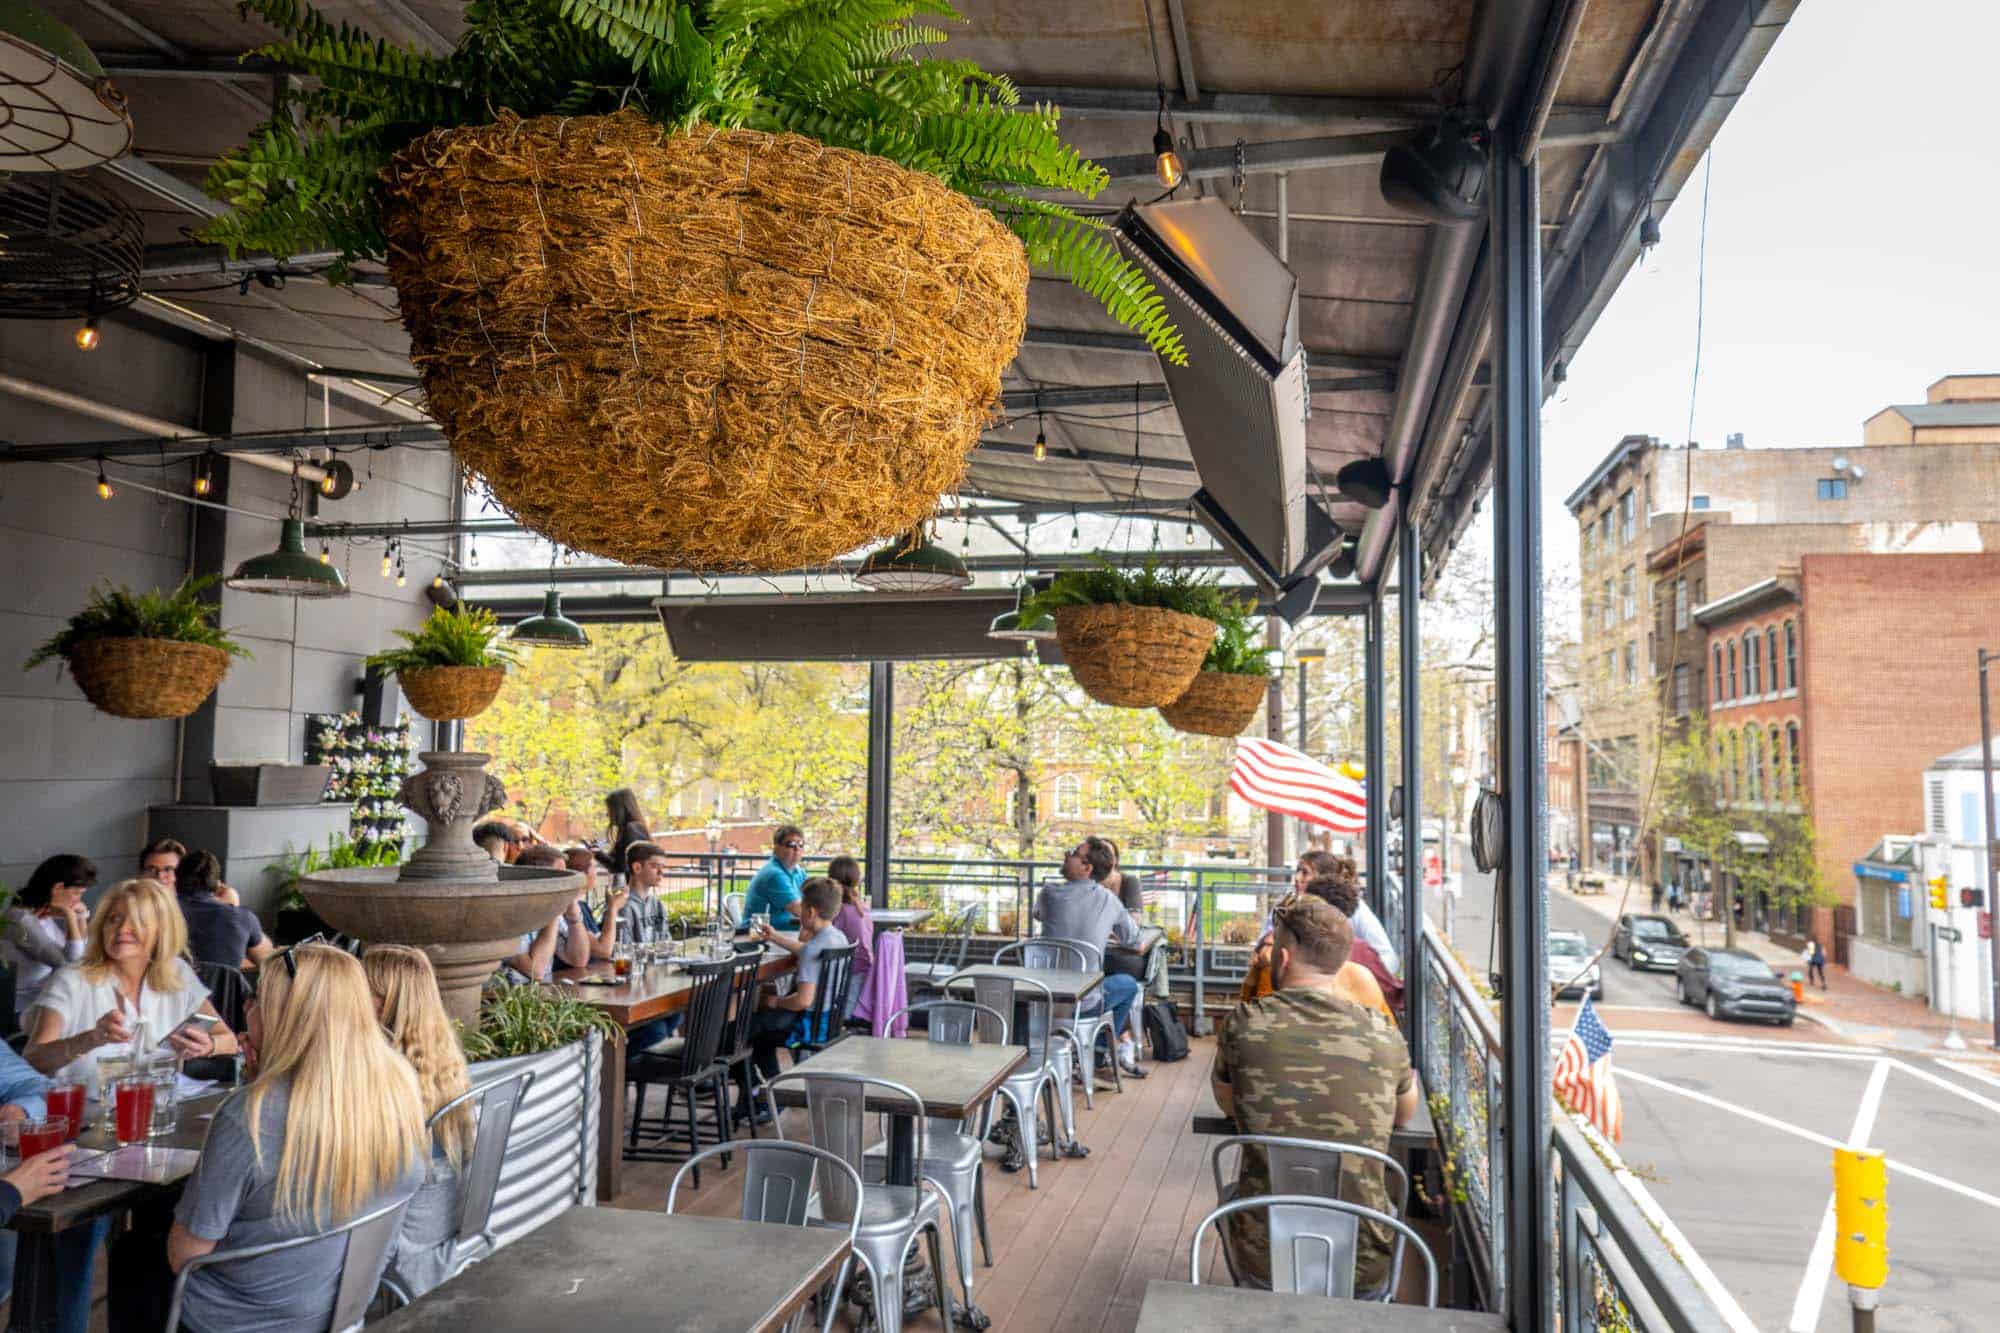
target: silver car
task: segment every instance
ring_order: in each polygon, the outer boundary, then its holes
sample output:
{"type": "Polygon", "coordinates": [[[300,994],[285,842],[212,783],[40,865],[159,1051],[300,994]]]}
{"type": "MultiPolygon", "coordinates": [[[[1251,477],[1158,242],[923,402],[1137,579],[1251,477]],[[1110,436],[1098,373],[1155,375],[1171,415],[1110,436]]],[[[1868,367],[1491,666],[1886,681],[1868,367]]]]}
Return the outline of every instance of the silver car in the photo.
{"type": "Polygon", "coordinates": [[[1581,932],[1553,929],[1548,935],[1546,956],[1548,977],[1558,999],[1572,997],[1586,997],[1602,1000],[1603,986],[1600,970],[1595,960],[1596,951],[1581,932]]]}

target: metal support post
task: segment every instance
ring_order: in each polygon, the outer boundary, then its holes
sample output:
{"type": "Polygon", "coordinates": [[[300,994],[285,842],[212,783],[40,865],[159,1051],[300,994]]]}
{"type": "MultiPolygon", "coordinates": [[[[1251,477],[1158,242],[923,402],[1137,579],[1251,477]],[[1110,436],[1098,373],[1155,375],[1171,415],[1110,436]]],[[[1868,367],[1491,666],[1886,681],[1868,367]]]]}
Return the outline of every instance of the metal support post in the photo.
{"type": "MultiPolygon", "coordinates": [[[[1273,667],[1269,675],[1266,704],[1266,738],[1274,742],[1283,742],[1283,695],[1281,671],[1273,667]]],[[[1266,830],[1266,866],[1280,866],[1286,864],[1285,833],[1285,817],[1272,811],[1265,814],[1266,830]]],[[[1267,651],[1282,651],[1282,624],[1277,616],[1267,616],[1265,623],[1267,651]]]]}
{"type": "Polygon", "coordinates": [[[1424,921],[1424,851],[1422,831],[1421,703],[1420,692],[1420,578],[1421,545],[1415,521],[1406,504],[1402,509],[1398,540],[1399,598],[1399,650],[1403,817],[1404,938],[1399,944],[1404,962],[1405,1032],[1413,1068],[1423,1069],[1426,986],[1421,964],[1421,945],[1424,921]]]}
{"type": "MultiPolygon", "coordinates": [[[[1310,754],[1308,742],[1308,678],[1309,662],[1303,655],[1296,663],[1296,748],[1302,754],[1310,754]]],[[[1310,835],[1309,825],[1303,820],[1299,820],[1296,835],[1300,852],[1305,851],[1310,835]]]]}
{"type": "Polygon", "coordinates": [[[1365,788],[1367,822],[1365,836],[1368,902],[1379,919],[1386,915],[1387,827],[1386,699],[1382,601],[1379,584],[1364,616],[1366,689],[1365,788]]]}
{"type": "Polygon", "coordinates": [[[1523,156],[1519,125],[1507,121],[1496,130],[1491,147],[1489,241],[1493,278],[1492,370],[1496,665],[1495,680],[1495,770],[1503,803],[1503,848],[1499,869],[1506,895],[1502,1031],[1506,1212],[1504,1304],[1513,1333],[1551,1333],[1554,1327],[1550,1158],[1549,1006],[1544,949],[1547,921],[1542,786],[1541,556],[1539,510],[1541,495],[1539,420],[1542,378],[1538,163],[1534,155],[1523,156]]]}
{"type": "Polygon", "coordinates": [[[886,909],[889,905],[888,888],[891,827],[891,784],[894,708],[894,683],[893,664],[887,660],[870,662],[867,745],[864,875],[873,907],[886,909]]]}
{"type": "MultiPolygon", "coordinates": [[[[1980,716],[1983,792],[1984,801],[1980,826],[1983,833],[1985,856],[1985,909],[1989,914],[1989,922],[2000,921],[2000,857],[2000,830],[1995,829],[1995,798],[1993,736],[1989,690],[1989,667],[2000,660],[2000,652],[1980,649],[1978,659],[1980,690],[1980,716]]],[[[2000,927],[1989,929],[1991,966],[1989,1001],[1994,1027],[1994,1047],[2000,1050],[2000,927]]]]}

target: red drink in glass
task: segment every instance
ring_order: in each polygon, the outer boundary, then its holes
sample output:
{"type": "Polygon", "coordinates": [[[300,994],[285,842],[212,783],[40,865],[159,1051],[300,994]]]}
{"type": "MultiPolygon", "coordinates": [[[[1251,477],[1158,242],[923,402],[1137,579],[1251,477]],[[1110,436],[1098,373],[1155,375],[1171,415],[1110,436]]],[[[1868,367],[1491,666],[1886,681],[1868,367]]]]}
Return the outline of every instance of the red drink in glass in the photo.
{"type": "Polygon", "coordinates": [[[83,1086],[74,1082],[52,1085],[44,1095],[49,1118],[61,1117],[67,1120],[70,1127],[70,1137],[74,1138],[83,1129],[85,1099],[83,1086]]]}
{"type": "Polygon", "coordinates": [[[23,1161],[60,1147],[68,1141],[70,1134],[70,1122],[64,1117],[51,1117],[40,1122],[24,1123],[20,1129],[19,1140],[21,1156],[23,1161]]]}
{"type": "Polygon", "coordinates": [[[143,1142],[150,1136],[155,1095],[152,1083],[144,1078],[130,1078],[120,1081],[116,1088],[115,1115],[116,1139],[121,1144],[143,1142]]]}

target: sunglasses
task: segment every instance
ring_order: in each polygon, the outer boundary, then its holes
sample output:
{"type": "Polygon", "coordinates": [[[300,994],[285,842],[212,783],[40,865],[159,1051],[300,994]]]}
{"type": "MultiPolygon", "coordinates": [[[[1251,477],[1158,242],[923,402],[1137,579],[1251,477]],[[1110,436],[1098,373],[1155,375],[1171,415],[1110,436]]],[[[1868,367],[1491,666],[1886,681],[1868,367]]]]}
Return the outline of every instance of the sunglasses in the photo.
{"type": "Polygon", "coordinates": [[[309,945],[330,943],[324,933],[320,932],[289,946],[275,954],[271,961],[282,960],[287,971],[288,979],[295,980],[297,975],[297,964],[294,951],[309,945]]]}
{"type": "Polygon", "coordinates": [[[793,850],[802,850],[805,844],[799,840],[793,840],[779,844],[782,849],[793,850]]]}

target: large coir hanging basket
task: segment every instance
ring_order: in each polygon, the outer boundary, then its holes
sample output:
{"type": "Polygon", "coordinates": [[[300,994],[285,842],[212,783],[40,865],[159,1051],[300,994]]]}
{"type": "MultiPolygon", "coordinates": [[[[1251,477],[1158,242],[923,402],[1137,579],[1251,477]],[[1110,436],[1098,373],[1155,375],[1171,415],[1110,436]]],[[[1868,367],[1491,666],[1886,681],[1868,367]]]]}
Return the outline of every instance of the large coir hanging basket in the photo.
{"type": "Polygon", "coordinates": [[[1206,618],[1159,608],[1114,604],[1060,607],[1056,611],[1057,638],[1065,661],[1082,690],[1097,702],[1124,707],[1160,707],[1180,697],[1197,673],[1215,637],[1216,625],[1206,618]]]}
{"type": "Polygon", "coordinates": [[[67,665],[83,694],[96,708],[113,716],[130,719],[180,718],[194,713],[215,689],[227,670],[230,654],[215,646],[154,638],[105,638],[85,641],[68,653],[67,665]]]}
{"type": "Polygon", "coordinates": [[[411,707],[423,717],[436,721],[464,720],[484,712],[494,701],[504,682],[505,669],[501,667],[436,666],[406,670],[398,673],[398,681],[411,707]]]}
{"type": "Polygon", "coordinates": [[[1252,722],[1268,691],[1270,681],[1264,676],[1203,670],[1198,672],[1184,694],[1158,709],[1165,720],[1177,730],[1187,733],[1221,737],[1236,737],[1252,722]]]}
{"type": "Polygon", "coordinates": [[[988,212],[931,177],[880,159],[797,136],[704,129],[674,135],[633,111],[605,116],[518,118],[428,134],[402,152],[384,178],[383,207],[391,271],[430,408],[460,460],[520,522],[560,544],[633,564],[671,568],[776,571],[811,565],[914,528],[959,481],[1025,328],[1028,263],[1018,238],[988,212]]]}

